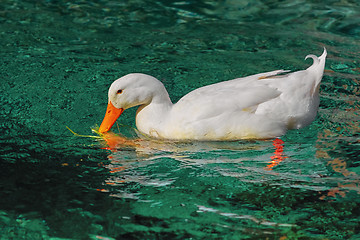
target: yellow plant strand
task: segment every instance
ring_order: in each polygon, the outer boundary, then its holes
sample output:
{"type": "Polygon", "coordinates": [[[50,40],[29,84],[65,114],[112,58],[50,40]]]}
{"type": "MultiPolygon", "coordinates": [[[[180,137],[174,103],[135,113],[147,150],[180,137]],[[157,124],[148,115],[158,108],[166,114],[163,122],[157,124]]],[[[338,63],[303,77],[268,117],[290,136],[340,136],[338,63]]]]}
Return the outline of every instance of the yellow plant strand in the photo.
{"type": "Polygon", "coordinates": [[[100,136],[83,135],[77,133],[72,130],[67,126],[65,126],[68,130],[76,136],[81,137],[97,138],[98,139],[102,138],[100,133],[97,131],[93,129],[92,130],[96,133],[100,135],[100,136]]]}

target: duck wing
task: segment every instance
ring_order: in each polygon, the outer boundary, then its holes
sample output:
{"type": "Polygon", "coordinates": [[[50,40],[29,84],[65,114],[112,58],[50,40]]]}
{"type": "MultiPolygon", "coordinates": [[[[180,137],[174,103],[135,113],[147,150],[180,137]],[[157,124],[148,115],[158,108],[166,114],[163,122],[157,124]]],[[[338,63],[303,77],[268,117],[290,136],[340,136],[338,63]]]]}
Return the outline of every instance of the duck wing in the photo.
{"type": "Polygon", "coordinates": [[[258,80],[286,72],[288,71],[278,70],[265,73],[258,74],[205,86],[197,89],[189,93],[180,99],[174,106],[173,111],[180,112],[185,115],[188,120],[197,120],[209,118],[225,113],[244,112],[249,112],[254,113],[256,109],[257,105],[278,97],[282,92],[258,80]]]}

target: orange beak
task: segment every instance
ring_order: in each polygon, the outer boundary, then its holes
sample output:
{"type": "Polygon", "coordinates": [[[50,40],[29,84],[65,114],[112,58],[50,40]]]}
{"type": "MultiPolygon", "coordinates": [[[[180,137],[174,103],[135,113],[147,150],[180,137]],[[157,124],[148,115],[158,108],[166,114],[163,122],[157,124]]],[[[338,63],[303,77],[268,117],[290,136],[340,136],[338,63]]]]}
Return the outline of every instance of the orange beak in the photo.
{"type": "Polygon", "coordinates": [[[114,124],[115,122],[122,113],[123,113],[124,109],[122,108],[117,108],[109,101],[106,112],[105,116],[100,126],[99,131],[101,133],[103,133],[109,131],[114,124]]]}

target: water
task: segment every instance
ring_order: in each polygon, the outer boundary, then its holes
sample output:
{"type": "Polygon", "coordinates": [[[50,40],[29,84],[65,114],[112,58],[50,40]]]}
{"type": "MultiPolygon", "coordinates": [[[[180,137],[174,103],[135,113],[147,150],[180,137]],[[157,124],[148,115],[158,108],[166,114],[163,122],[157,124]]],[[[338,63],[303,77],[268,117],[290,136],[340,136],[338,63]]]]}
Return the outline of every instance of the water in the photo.
{"type": "MultiPolygon", "coordinates": [[[[360,3],[351,0],[337,1],[193,1],[35,1],[4,0],[0,2],[1,66],[0,126],[1,130],[0,193],[0,239],[359,239],[360,150],[359,143],[360,3]],[[107,103],[107,89],[114,79],[131,72],[142,72],[155,76],[164,82],[174,103],[186,93],[201,86],[246,75],[278,69],[300,70],[310,65],[311,60],[303,60],[308,53],[320,55],[324,46],[328,51],[326,70],[320,90],[321,100],[318,117],[308,128],[290,131],[279,139],[263,141],[209,142],[192,142],[180,143],[145,141],[135,147],[121,145],[109,149],[103,140],[75,137],[66,126],[78,133],[92,135],[91,128],[101,123],[107,103]]],[[[129,138],[134,138],[134,110],[128,110],[121,116],[119,130],[129,138]]]]}

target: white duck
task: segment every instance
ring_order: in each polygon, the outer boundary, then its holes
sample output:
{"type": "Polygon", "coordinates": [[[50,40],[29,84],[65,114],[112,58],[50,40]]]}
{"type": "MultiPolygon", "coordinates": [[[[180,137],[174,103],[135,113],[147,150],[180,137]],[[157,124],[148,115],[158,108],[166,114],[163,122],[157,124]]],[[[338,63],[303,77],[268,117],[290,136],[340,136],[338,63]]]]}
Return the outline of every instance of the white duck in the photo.
{"type": "Polygon", "coordinates": [[[124,110],[139,105],[136,115],[136,126],[140,132],[151,137],[175,140],[228,140],[251,139],[266,139],[281,136],[289,129],[298,129],[308,125],[315,119],[319,103],[319,86],[324,72],[325,60],[327,53],[325,48],[323,54],[319,57],[310,54],[304,59],[313,58],[313,64],[305,70],[279,75],[288,71],[280,70],[258,74],[205,86],[195,90],[182,97],[177,103],[173,104],[163,84],[153,76],[137,73],[128,74],[114,81],[110,87],[108,94],[109,101],[105,117],[99,129],[100,134],[109,131],[112,126],[124,110]]]}

